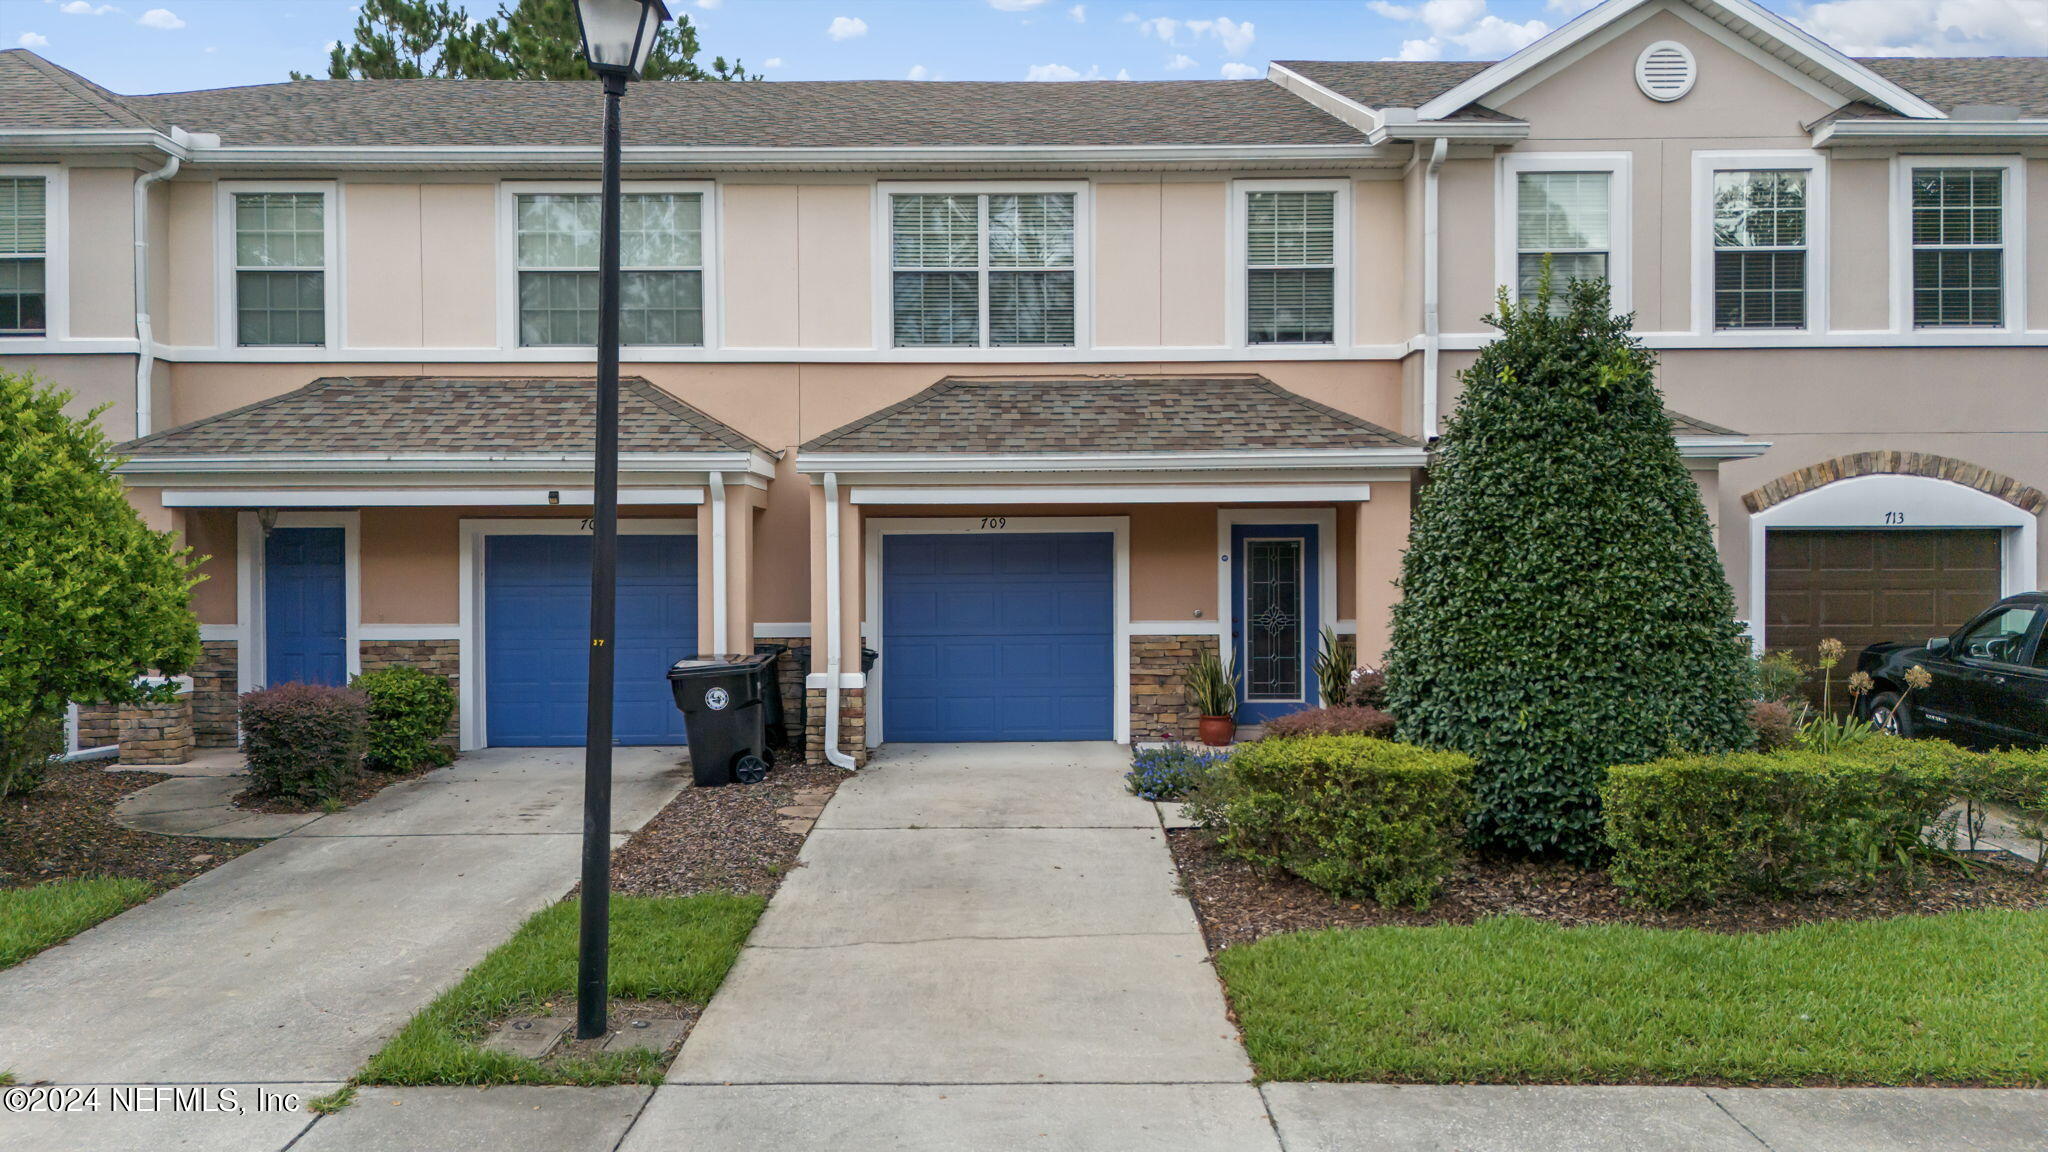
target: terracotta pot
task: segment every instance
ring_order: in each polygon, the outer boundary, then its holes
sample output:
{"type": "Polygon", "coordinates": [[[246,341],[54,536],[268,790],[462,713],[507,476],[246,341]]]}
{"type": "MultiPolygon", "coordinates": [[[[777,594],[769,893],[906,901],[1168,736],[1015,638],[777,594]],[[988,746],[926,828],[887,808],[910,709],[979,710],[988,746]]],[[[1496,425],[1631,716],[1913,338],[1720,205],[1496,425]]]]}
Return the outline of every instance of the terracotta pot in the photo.
{"type": "Polygon", "coordinates": [[[1226,716],[1199,716],[1198,729],[1199,738],[1204,745],[1215,747],[1228,746],[1234,738],[1236,723],[1233,717],[1226,716]]]}

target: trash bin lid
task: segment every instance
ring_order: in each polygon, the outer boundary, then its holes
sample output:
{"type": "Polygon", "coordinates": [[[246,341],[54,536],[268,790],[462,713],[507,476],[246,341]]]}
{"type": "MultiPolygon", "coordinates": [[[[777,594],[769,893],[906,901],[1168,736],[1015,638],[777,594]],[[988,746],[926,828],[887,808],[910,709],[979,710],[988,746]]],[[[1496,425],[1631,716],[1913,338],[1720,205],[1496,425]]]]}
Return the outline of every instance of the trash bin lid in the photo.
{"type": "Polygon", "coordinates": [[[755,671],[775,661],[777,653],[747,653],[741,654],[707,655],[702,654],[681,659],[674,663],[668,673],[669,679],[680,679],[702,675],[715,675],[755,671]]]}

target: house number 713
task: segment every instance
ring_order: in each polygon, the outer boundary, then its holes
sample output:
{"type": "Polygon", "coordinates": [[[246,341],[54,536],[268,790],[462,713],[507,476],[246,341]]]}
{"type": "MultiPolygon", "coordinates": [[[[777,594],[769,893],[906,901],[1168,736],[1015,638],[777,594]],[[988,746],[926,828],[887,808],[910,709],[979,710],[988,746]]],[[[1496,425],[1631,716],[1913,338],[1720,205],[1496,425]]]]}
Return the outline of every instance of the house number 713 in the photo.
{"type": "Polygon", "coordinates": [[[1895,526],[1907,524],[1907,518],[1905,513],[1901,511],[1886,511],[1884,515],[1884,524],[1895,526]]]}

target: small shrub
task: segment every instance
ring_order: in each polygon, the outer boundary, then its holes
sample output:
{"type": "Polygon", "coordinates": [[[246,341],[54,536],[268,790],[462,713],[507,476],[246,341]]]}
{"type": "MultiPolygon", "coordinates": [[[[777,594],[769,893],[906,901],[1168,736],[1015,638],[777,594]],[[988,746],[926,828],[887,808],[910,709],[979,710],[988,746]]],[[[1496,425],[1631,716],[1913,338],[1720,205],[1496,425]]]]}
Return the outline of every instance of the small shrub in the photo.
{"type": "Polygon", "coordinates": [[[1799,661],[1794,653],[1786,650],[1766,651],[1754,661],[1755,697],[1761,701],[1783,702],[1800,700],[1806,675],[1811,671],[1799,661]]]}
{"type": "Polygon", "coordinates": [[[1940,742],[1874,737],[1829,753],[1803,748],[1774,752],[1679,757],[1611,769],[1602,796],[1613,860],[1610,875],[1635,903],[1655,907],[1710,903],[1737,894],[1791,895],[1860,887],[1886,876],[1910,875],[1928,847],[1925,830],[1939,819],[1973,754],[1940,742]]]}
{"type": "Polygon", "coordinates": [[[1750,712],[1750,724],[1756,735],[1756,746],[1759,751],[1770,752],[1792,747],[1799,742],[1800,729],[1797,717],[1791,707],[1778,699],[1763,699],[1753,703],[1750,712]]]}
{"type": "Polygon", "coordinates": [[[1984,835],[1993,807],[2006,809],[2012,832],[2032,843],[2037,874],[2048,865],[2048,749],[2004,750],[1970,761],[1960,776],[1956,792],[1963,806],[1959,828],[1969,849],[1975,850],[1984,835]]]}
{"type": "Polygon", "coordinates": [[[1313,670],[1317,680],[1320,698],[1327,705],[1344,703],[1349,690],[1350,681],[1357,671],[1355,644],[1345,639],[1330,625],[1324,625],[1319,636],[1319,649],[1314,661],[1313,670]]]}
{"type": "Polygon", "coordinates": [[[17,725],[0,730],[0,798],[34,792],[46,781],[50,760],[64,751],[65,738],[62,718],[54,716],[33,716],[17,725]]]}
{"type": "Polygon", "coordinates": [[[1432,751],[1358,735],[1261,740],[1238,748],[1198,793],[1197,815],[1218,832],[1218,846],[1228,854],[1262,866],[1281,868],[1339,897],[1370,896],[1385,906],[1427,907],[1460,857],[1467,813],[1471,805],[1472,760],[1462,754],[1432,751]]]}
{"type": "Polygon", "coordinates": [[[1145,800],[1158,801],[1178,801],[1187,797],[1217,765],[1228,758],[1229,752],[1173,742],[1162,747],[1141,750],[1133,756],[1132,769],[1126,776],[1127,785],[1132,793],[1145,800]]]}
{"type": "Polygon", "coordinates": [[[1392,739],[1396,722],[1392,716],[1378,708],[1362,706],[1334,706],[1308,709],[1278,717],[1265,723],[1264,730],[1268,738],[1288,738],[1325,735],[1360,735],[1392,739]]]}
{"type": "Polygon", "coordinates": [[[363,673],[351,685],[368,698],[369,720],[366,761],[370,767],[386,771],[409,771],[422,766],[447,764],[454,754],[439,741],[455,709],[455,694],[447,679],[412,666],[399,665],[363,673]]]}
{"type": "Polygon", "coordinates": [[[1183,687],[1188,702],[1203,716],[1231,717],[1238,710],[1234,673],[1230,662],[1211,652],[1205,652],[1192,661],[1183,676],[1183,687]]]}
{"type": "Polygon", "coordinates": [[[358,775],[367,742],[369,703],[365,694],[351,689],[294,682],[242,695],[239,714],[248,769],[259,791],[315,803],[335,796],[358,775]]]}

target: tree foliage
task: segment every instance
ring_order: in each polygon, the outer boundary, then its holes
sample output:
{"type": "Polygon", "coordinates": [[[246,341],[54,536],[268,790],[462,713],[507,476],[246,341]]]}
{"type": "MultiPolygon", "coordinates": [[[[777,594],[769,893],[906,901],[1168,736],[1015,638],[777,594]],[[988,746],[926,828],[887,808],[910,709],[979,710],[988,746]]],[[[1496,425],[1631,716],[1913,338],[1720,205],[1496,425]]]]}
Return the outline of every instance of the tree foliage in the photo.
{"type": "Polygon", "coordinates": [[[199,655],[198,627],[188,604],[197,562],[166,533],[150,530],[126,499],[122,483],[112,470],[117,461],[93,414],[81,420],[64,413],[70,394],[44,386],[30,376],[0,372],[0,732],[19,732],[60,715],[69,701],[118,702],[142,699],[149,693],[136,680],[152,670],[171,676],[185,672],[199,655]]]}
{"type": "Polygon", "coordinates": [[[1503,293],[1490,323],[1501,332],[1461,377],[1465,392],[1447,423],[1413,520],[1386,670],[1389,700],[1404,741],[1467,752],[1477,761],[1475,836],[1497,848],[1589,860],[1603,852],[1598,791],[1607,768],[1674,754],[1732,751],[1749,747],[1747,654],[1701,496],[1679,457],[1655,378],[1655,357],[1630,335],[1630,317],[1612,315],[1604,281],[1574,281],[1554,309],[1550,288],[1518,306],[1503,293]]]}
{"type": "MultiPolygon", "coordinates": [[[[478,21],[452,0],[363,0],[351,43],[337,43],[330,51],[327,79],[395,79],[430,77],[468,79],[572,80],[592,78],[582,53],[574,0],[509,0],[502,0],[496,14],[478,21]]],[[[662,30],[642,74],[650,80],[760,79],[746,72],[741,62],[715,57],[708,68],[696,62],[700,47],[695,26],[681,13],[662,30]]],[[[294,71],[293,79],[313,79],[294,71]]]]}

